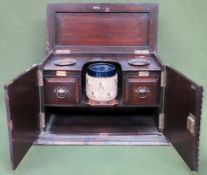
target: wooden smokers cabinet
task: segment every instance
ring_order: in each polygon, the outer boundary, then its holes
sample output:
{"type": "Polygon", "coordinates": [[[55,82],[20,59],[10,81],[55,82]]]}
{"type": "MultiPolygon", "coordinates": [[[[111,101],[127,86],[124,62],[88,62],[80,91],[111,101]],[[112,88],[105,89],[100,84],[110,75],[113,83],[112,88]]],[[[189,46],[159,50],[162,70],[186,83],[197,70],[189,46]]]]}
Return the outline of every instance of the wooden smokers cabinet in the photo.
{"type": "MultiPolygon", "coordinates": [[[[198,156],[200,121],[202,97],[203,88],[171,67],[163,65],[157,55],[157,34],[158,4],[147,4],[48,4],[47,19],[48,24],[47,55],[40,65],[34,66],[5,86],[5,93],[12,167],[15,169],[32,144],[43,145],[168,145],[172,144],[187,164],[193,171],[198,169],[198,156]],[[115,77],[114,92],[118,94],[113,99],[111,91],[107,92],[103,91],[108,82],[101,82],[101,89],[95,89],[95,83],[105,79],[89,77],[95,79],[91,83],[86,77],[89,73],[89,67],[97,64],[111,66],[115,77]],[[90,87],[94,90],[92,94],[95,100],[86,95],[86,90],[89,94],[90,87]],[[98,100],[100,95],[109,100],[98,100]]],[[[113,79],[109,77],[107,81],[113,79]]]]}

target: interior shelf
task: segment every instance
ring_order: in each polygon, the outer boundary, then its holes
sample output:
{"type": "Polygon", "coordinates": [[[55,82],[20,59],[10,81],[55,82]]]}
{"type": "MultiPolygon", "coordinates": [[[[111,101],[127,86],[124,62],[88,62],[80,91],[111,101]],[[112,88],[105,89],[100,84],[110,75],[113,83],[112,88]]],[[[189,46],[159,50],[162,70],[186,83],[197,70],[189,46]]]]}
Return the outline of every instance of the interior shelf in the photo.
{"type": "Polygon", "coordinates": [[[158,121],[157,116],[157,108],[138,108],[134,107],[128,108],[119,107],[115,108],[101,108],[96,107],[78,108],[79,107],[73,108],[49,108],[49,107],[45,110],[47,111],[46,120],[46,126],[45,130],[41,133],[35,143],[37,144],[66,145],[169,145],[169,143],[161,132],[158,130],[157,125],[158,121]]]}
{"type": "Polygon", "coordinates": [[[100,134],[117,135],[130,135],[157,134],[158,132],[154,121],[153,116],[143,116],[133,115],[127,116],[123,114],[123,115],[116,116],[112,115],[107,115],[99,114],[97,117],[97,114],[92,115],[82,114],[83,115],[74,114],[69,116],[67,115],[60,115],[58,116],[54,114],[51,114],[51,116],[49,120],[49,124],[47,126],[46,131],[47,133],[72,134],[82,134],[86,135],[95,134],[102,135],[100,134]]]}

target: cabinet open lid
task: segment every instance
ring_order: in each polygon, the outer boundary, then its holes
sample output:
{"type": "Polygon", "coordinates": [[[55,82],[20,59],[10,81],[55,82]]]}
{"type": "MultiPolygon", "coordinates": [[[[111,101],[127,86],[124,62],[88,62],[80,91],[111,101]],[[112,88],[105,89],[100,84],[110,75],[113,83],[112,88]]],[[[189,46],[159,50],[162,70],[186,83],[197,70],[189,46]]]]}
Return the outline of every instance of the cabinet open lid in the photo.
{"type": "Polygon", "coordinates": [[[156,52],[157,46],[157,27],[158,5],[150,3],[139,3],[135,4],[48,4],[48,32],[47,51],[66,50],[70,50],[70,52],[91,53],[132,53],[136,50],[140,50],[146,52],[156,52]]]}

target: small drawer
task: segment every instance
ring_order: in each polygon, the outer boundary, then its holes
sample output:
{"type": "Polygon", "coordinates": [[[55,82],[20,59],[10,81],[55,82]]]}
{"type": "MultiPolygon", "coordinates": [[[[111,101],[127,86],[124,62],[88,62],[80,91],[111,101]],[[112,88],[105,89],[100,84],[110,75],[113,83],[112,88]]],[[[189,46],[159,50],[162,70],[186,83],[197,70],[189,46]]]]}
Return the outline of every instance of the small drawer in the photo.
{"type": "Polygon", "coordinates": [[[155,105],[159,104],[159,78],[126,78],[125,80],[124,99],[124,104],[135,105],[155,105]]]}
{"type": "Polygon", "coordinates": [[[79,88],[78,84],[79,84],[78,78],[46,78],[45,81],[45,90],[44,88],[45,96],[45,104],[50,105],[61,105],[65,106],[79,103],[79,88]]]}

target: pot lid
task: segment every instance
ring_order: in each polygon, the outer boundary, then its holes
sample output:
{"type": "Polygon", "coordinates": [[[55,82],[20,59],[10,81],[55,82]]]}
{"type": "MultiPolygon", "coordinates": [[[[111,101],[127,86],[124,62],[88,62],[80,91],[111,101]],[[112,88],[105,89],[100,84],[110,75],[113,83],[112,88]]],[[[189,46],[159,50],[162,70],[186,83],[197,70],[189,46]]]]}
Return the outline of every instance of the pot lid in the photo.
{"type": "Polygon", "coordinates": [[[70,66],[76,64],[76,60],[74,59],[69,58],[66,58],[62,59],[58,59],[54,61],[54,64],[57,66],[70,66]]]}
{"type": "Polygon", "coordinates": [[[144,58],[137,58],[135,59],[131,59],[128,61],[128,65],[129,64],[133,66],[145,66],[150,64],[150,61],[148,59],[144,58]]]}
{"type": "Polygon", "coordinates": [[[95,64],[91,64],[88,68],[88,75],[95,77],[111,77],[115,75],[116,74],[116,70],[114,65],[113,64],[105,63],[93,63],[95,64]]]}

